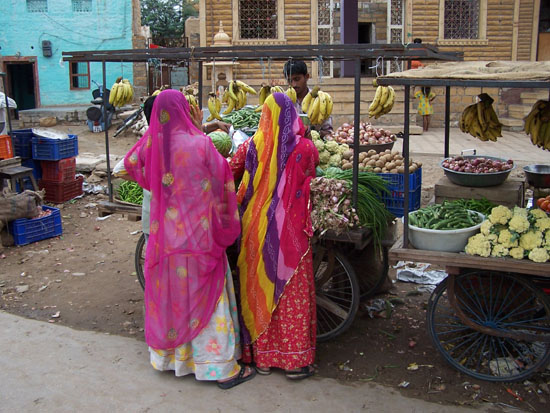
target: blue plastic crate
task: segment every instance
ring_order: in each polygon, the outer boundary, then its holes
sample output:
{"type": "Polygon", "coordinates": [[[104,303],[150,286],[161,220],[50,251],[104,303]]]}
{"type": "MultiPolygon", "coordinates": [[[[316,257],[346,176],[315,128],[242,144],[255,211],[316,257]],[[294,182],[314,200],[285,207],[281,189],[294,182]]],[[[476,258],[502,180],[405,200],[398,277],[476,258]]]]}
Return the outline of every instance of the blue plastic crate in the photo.
{"type": "Polygon", "coordinates": [[[33,134],[32,129],[23,129],[19,130],[13,130],[11,133],[15,156],[18,156],[24,159],[32,158],[32,140],[33,134]]]}
{"type": "MultiPolygon", "coordinates": [[[[385,205],[387,210],[397,217],[404,217],[404,192],[392,191],[389,195],[384,195],[382,199],[385,205]]],[[[420,209],[421,199],[421,187],[419,187],[413,191],[409,191],[409,212],[411,212],[420,209]]]]}
{"type": "Polygon", "coordinates": [[[62,235],[62,226],[61,217],[59,209],[52,207],[42,206],[43,211],[50,210],[53,212],[49,215],[41,218],[29,219],[18,219],[9,223],[9,230],[13,237],[16,245],[24,245],[45,239],[62,235]]]}
{"type": "Polygon", "coordinates": [[[73,157],[78,155],[78,139],[77,135],[67,135],[70,137],[66,139],[52,139],[34,135],[32,138],[32,157],[36,160],[48,160],[55,161],[66,158],[73,157]]]}
{"type": "MultiPolygon", "coordinates": [[[[21,162],[22,166],[28,167],[33,169],[33,175],[35,179],[37,184],[42,177],[42,172],[41,161],[36,161],[32,159],[26,159],[21,162]]],[[[27,177],[23,177],[24,186],[23,190],[27,189],[34,190],[31,180],[27,177]]],[[[22,192],[19,185],[19,181],[16,184],[16,192],[22,192]]]]}
{"type": "MultiPolygon", "coordinates": [[[[404,191],[404,183],[405,181],[404,174],[392,173],[379,173],[377,175],[384,179],[388,184],[388,190],[402,192],[404,191]]],[[[422,169],[420,168],[414,172],[409,175],[409,191],[414,191],[421,187],[422,181],[422,169]]]]}

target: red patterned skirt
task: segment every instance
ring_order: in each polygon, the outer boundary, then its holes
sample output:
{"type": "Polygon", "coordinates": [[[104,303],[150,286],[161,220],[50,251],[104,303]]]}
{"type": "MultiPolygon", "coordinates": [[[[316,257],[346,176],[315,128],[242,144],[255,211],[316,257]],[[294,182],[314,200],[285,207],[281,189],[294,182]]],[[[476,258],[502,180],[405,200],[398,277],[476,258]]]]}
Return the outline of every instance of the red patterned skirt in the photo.
{"type": "Polygon", "coordinates": [[[274,311],[268,329],[250,346],[243,346],[243,362],[248,363],[255,362],[258,367],[263,368],[273,367],[288,370],[292,370],[313,364],[315,356],[316,330],[316,304],[312,257],[311,250],[302,260],[296,272],[286,286],[277,307],[274,311]]]}

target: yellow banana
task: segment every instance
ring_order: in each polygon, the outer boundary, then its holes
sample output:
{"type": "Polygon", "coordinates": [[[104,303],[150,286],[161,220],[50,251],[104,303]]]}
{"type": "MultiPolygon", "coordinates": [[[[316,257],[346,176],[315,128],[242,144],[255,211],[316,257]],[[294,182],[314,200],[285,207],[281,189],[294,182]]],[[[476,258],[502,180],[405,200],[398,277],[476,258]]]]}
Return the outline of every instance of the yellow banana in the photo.
{"type": "Polygon", "coordinates": [[[235,81],[230,81],[228,87],[228,91],[229,97],[231,97],[234,101],[238,101],[237,94],[238,91],[237,86],[234,82],[235,81]]]}
{"type": "Polygon", "coordinates": [[[256,112],[261,112],[263,109],[263,104],[259,105],[253,110],[256,112]]]}
{"type": "Polygon", "coordinates": [[[240,89],[238,93],[238,100],[239,104],[237,109],[240,109],[244,107],[247,103],[247,97],[246,92],[242,89],[240,89]]]}
{"type": "Polygon", "coordinates": [[[383,106],[384,106],[386,102],[389,95],[389,88],[386,86],[381,86],[382,88],[382,92],[379,101],[378,105],[383,106]]]}
{"type": "Polygon", "coordinates": [[[109,104],[113,104],[115,102],[117,93],[118,83],[115,82],[112,86],[110,91],[109,98],[109,104]]]}
{"type": "Polygon", "coordinates": [[[382,86],[378,86],[376,90],[375,95],[371,104],[369,107],[369,112],[374,111],[378,105],[383,91],[382,86]]]}
{"type": "Polygon", "coordinates": [[[325,94],[327,98],[327,103],[326,112],[327,118],[331,116],[333,109],[333,102],[332,98],[329,94],[325,92],[325,94]]]}
{"type": "Polygon", "coordinates": [[[228,97],[228,105],[227,107],[223,113],[225,115],[229,114],[235,107],[236,100],[235,100],[230,97],[228,97]]]}
{"type": "Polygon", "coordinates": [[[395,91],[392,86],[388,86],[389,94],[387,99],[384,105],[384,109],[389,109],[384,113],[388,113],[393,107],[394,102],[395,98],[395,91]]]}
{"type": "Polygon", "coordinates": [[[216,95],[215,98],[215,108],[217,113],[219,114],[222,105],[220,100],[216,95]]]}
{"type": "Polygon", "coordinates": [[[271,93],[284,93],[284,89],[281,86],[277,85],[271,87],[271,93]]]}
{"type": "Polygon", "coordinates": [[[318,118],[321,101],[321,100],[318,95],[310,106],[308,113],[308,116],[312,124],[318,124],[318,118]]]}
{"type": "Polygon", "coordinates": [[[260,91],[259,100],[259,104],[262,105],[265,101],[265,99],[269,96],[271,87],[265,85],[261,87],[260,91]]]}
{"type": "Polygon", "coordinates": [[[307,113],[310,105],[312,101],[312,96],[311,92],[308,92],[302,101],[302,106],[301,104],[302,111],[303,113],[307,113]]]}
{"type": "Polygon", "coordinates": [[[295,89],[291,86],[289,86],[285,93],[286,93],[295,105],[297,97],[295,89]]]}
{"type": "Polygon", "coordinates": [[[236,83],[239,87],[245,90],[245,92],[250,93],[255,95],[257,94],[256,90],[247,84],[241,81],[237,80],[236,83]]]}

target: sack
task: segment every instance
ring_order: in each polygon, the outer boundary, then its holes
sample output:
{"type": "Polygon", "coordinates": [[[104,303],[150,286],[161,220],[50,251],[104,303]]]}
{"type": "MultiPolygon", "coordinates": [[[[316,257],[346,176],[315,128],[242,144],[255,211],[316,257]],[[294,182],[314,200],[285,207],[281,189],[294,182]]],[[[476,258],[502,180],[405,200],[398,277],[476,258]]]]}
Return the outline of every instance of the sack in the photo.
{"type": "Polygon", "coordinates": [[[45,194],[45,190],[38,191],[38,192],[27,190],[19,194],[14,194],[5,190],[0,195],[0,230],[10,222],[16,219],[25,218],[33,218],[37,216],[39,212],[38,208],[43,202],[43,198],[45,194]]]}
{"type": "Polygon", "coordinates": [[[44,117],[39,119],[39,125],[42,127],[52,127],[57,125],[57,118],[55,117],[44,117]]]}
{"type": "Polygon", "coordinates": [[[128,176],[128,174],[126,170],[125,169],[124,162],[124,158],[122,158],[122,159],[118,161],[114,168],[112,172],[112,176],[122,178],[128,176]]]}

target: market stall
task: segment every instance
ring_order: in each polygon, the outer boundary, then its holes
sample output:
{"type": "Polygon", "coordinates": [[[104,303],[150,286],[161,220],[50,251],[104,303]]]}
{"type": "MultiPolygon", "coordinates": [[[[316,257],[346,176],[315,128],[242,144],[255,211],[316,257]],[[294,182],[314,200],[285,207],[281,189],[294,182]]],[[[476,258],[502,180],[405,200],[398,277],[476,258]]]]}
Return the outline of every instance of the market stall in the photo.
{"type": "MultiPolygon", "coordinates": [[[[452,366],[470,376],[488,381],[514,381],[521,380],[546,367],[550,359],[550,301],[549,296],[550,262],[536,262],[538,257],[497,257],[465,247],[471,253],[458,252],[438,251],[416,248],[411,243],[411,219],[417,219],[409,211],[409,200],[406,199],[403,223],[403,237],[394,244],[389,253],[390,262],[404,261],[425,262],[444,267],[449,275],[436,289],[430,298],[427,316],[428,330],[435,347],[452,366]]],[[[412,70],[379,78],[378,83],[384,85],[403,85],[405,95],[405,108],[403,156],[409,158],[409,98],[411,86],[441,86],[445,88],[445,138],[443,151],[445,159],[449,157],[449,138],[451,87],[500,88],[540,88],[550,90],[550,77],[547,62],[471,62],[465,65],[457,64],[451,68],[436,64],[433,71],[412,70]]],[[[487,228],[492,225],[491,218],[509,232],[506,226],[513,215],[503,205],[499,211],[511,216],[489,217],[487,228]]],[[[531,214],[546,220],[544,213],[518,209],[518,214],[531,214]]],[[[514,231],[528,231],[527,218],[532,215],[525,215],[525,227],[514,231]]],[[[531,138],[525,135],[526,145],[531,138]]]]}
{"type": "MultiPolygon", "coordinates": [[[[452,53],[442,53],[432,46],[415,44],[408,45],[396,44],[360,44],[355,45],[303,45],[281,46],[253,46],[163,49],[156,49],[105,51],[85,51],[63,52],[64,61],[76,61],[101,62],[103,66],[103,84],[106,84],[105,62],[146,62],[153,58],[174,61],[198,62],[199,71],[199,106],[203,107],[202,94],[203,65],[214,62],[227,61],[259,61],[266,58],[275,61],[283,61],[298,59],[307,61],[350,60],[355,62],[354,95],[354,129],[352,147],[355,154],[360,154],[360,126],[361,61],[365,59],[389,59],[398,61],[421,60],[460,60],[462,56],[452,53]]],[[[360,297],[358,278],[348,259],[351,249],[360,251],[373,244],[372,230],[367,228],[360,228],[340,233],[325,230],[315,243],[314,265],[318,310],[318,339],[323,340],[339,334],[349,327],[358,308],[360,297]]],[[[108,130],[105,130],[109,194],[109,202],[103,203],[100,207],[108,213],[122,211],[123,207],[114,201],[110,174],[108,130]]],[[[378,238],[377,243],[383,247],[380,257],[383,261],[378,279],[366,287],[370,292],[374,291],[387,274],[386,254],[390,241],[378,238]]],[[[352,204],[357,206],[359,187],[359,156],[354,156],[351,165],[352,204]]],[[[136,265],[138,270],[143,261],[144,241],[139,243],[136,253],[136,265]]]]}

